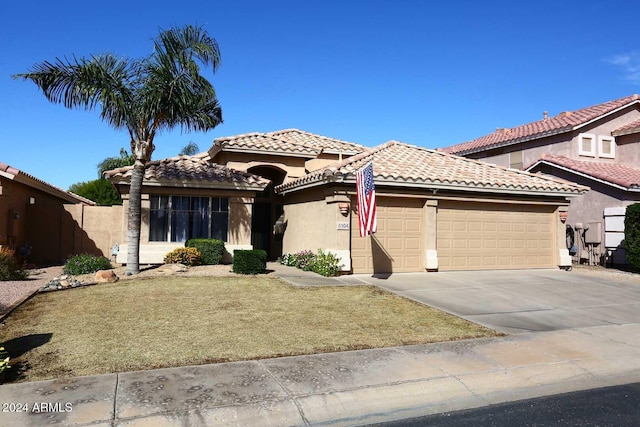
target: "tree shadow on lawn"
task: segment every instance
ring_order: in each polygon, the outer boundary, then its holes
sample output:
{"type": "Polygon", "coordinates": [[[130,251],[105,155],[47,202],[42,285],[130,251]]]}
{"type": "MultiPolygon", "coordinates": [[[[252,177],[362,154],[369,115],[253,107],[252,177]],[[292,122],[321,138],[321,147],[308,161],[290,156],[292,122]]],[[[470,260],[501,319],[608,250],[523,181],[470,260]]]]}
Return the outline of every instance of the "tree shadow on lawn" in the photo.
{"type": "Polygon", "coordinates": [[[17,358],[29,351],[50,342],[53,335],[52,333],[47,333],[43,334],[31,334],[11,339],[4,342],[0,345],[5,348],[11,358],[17,358]]]}
{"type": "Polygon", "coordinates": [[[0,347],[4,347],[11,359],[10,362],[11,368],[4,373],[4,377],[2,382],[7,383],[14,382],[24,378],[24,373],[31,368],[31,367],[27,361],[20,361],[16,363],[12,363],[14,359],[17,359],[29,351],[48,343],[51,339],[53,335],[52,333],[46,333],[44,334],[31,334],[7,340],[0,345],[0,347]]]}

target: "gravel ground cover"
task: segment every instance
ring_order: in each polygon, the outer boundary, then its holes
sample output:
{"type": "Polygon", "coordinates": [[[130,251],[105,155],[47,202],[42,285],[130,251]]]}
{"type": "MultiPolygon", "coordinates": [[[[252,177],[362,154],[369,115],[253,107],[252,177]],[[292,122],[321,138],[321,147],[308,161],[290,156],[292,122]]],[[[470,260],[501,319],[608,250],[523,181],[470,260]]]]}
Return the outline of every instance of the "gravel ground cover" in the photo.
{"type": "Polygon", "coordinates": [[[42,287],[54,278],[60,276],[62,271],[63,266],[52,266],[54,267],[41,268],[29,270],[29,275],[26,281],[0,281],[0,315],[4,314],[12,308],[13,306],[26,298],[42,287]]]}

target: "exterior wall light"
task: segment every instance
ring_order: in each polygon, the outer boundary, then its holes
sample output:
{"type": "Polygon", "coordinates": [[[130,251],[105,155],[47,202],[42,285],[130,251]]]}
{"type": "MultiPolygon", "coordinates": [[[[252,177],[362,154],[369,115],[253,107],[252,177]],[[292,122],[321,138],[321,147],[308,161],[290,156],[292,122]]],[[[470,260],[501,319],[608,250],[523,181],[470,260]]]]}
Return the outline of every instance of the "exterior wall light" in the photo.
{"type": "Polygon", "coordinates": [[[35,205],[36,201],[36,198],[34,197],[29,197],[29,204],[31,205],[35,205]]]}
{"type": "Polygon", "coordinates": [[[559,214],[560,220],[563,224],[564,223],[566,222],[568,213],[566,211],[564,212],[560,212],[559,214]]]}
{"type": "Polygon", "coordinates": [[[339,203],[338,206],[339,210],[342,215],[346,217],[348,215],[350,206],[348,203],[339,203]]]}

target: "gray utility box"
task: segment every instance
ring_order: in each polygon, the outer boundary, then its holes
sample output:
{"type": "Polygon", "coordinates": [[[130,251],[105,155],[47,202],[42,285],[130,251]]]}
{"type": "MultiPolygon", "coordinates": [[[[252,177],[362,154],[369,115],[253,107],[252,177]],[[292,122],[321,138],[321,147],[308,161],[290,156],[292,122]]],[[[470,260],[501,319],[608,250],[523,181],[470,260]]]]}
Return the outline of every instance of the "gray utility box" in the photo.
{"type": "Polygon", "coordinates": [[[585,244],[600,244],[602,240],[602,222],[591,222],[587,224],[588,228],[585,233],[585,244]]]}

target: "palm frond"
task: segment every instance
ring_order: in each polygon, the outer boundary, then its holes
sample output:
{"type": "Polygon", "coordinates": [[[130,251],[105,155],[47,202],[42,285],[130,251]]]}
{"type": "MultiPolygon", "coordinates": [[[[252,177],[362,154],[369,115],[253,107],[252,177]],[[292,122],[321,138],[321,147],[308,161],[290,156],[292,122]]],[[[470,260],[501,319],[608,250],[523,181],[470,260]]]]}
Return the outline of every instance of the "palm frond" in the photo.
{"type": "Polygon", "coordinates": [[[135,62],[117,58],[109,54],[88,58],[57,59],[53,62],[46,61],[34,65],[32,70],[26,73],[13,75],[13,78],[33,81],[40,89],[50,102],[61,104],[70,109],[81,108],[88,110],[101,109],[101,118],[116,128],[126,127],[130,116],[129,110],[133,96],[136,72],[136,66],[135,62]]]}

